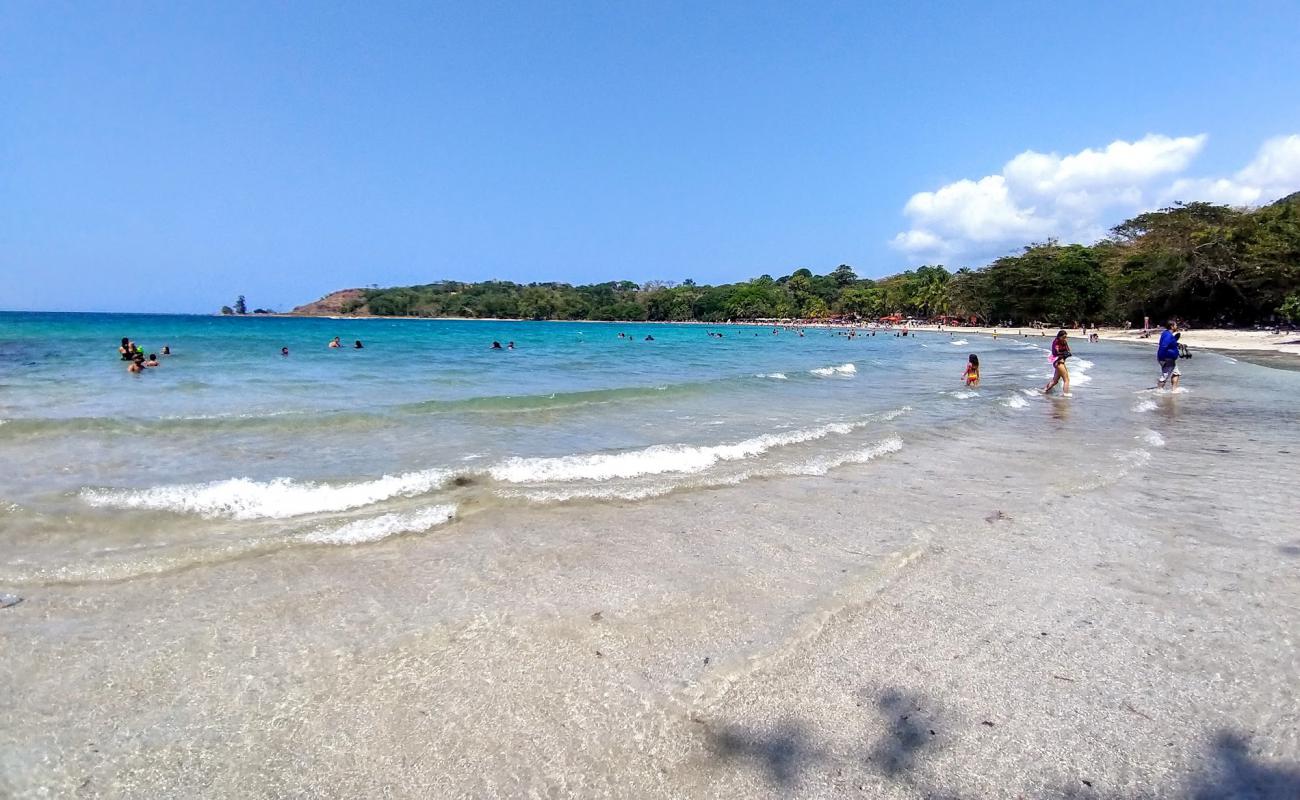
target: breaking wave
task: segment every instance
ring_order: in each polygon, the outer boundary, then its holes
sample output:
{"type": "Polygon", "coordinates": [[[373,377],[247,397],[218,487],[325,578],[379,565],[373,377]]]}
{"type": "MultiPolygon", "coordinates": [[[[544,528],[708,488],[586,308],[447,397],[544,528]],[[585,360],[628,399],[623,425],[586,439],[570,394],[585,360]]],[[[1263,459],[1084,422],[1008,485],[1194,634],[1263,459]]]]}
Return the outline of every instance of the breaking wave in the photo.
{"type": "Polygon", "coordinates": [[[225,517],[241,520],[264,519],[283,519],[315,513],[344,511],[369,505],[395,497],[411,497],[443,486],[454,474],[447,469],[429,469],[364,481],[338,484],[295,481],[286,477],[263,482],[243,478],[235,478],[202,484],[185,484],[142,489],[85,489],[79,495],[91,506],[141,510],[150,510],[197,514],[208,518],[225,517]]]}
{"type": "Polygon", "coordinates": [[[846,363],[838,366],[831,366],[813,369],[809,371],[812,374],[821,377],[827,377],[835,375],[856,375],[857,369],[853,363],[846,363]]]}
{"type": "Polygon", "coordinates": [[[406,533],[421,533],[455,518],[456,507],[452,505],[438,505],[428,508],[405,513],[393,512],[371,518],[358,520],[334,527],[322,527],[302,535],[299,539],[305,543],[339,545],[346,545],[373,542],[406,533]]]}
{"type": "Polygon", "coordinates": [[[857,425],[845,423],[836,423],[816,428],[757,436],[735,443],[709,446],[657,445],[638,450],[614,453],[581,454],[556,457],[510,458],[488,470],[488,474],[496,480],[509,483],[560,482],[591,480],[599,481],[669,473],[699,473],[723,461],[735,461],[759,455],[774,448],[811,441],[835,434],[849,434],[857,425]]]}

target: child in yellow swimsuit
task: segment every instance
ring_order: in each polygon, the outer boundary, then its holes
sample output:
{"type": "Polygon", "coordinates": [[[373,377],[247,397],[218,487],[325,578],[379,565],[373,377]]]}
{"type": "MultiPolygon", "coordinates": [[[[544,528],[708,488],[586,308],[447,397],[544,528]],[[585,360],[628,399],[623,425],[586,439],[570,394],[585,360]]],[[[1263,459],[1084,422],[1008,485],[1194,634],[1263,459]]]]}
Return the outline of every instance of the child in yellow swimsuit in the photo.
{"type": "Polygon", "coordinates": [[[966,386],[973,388],[978,388],[980,378],[979,369],[979,360],[977,354],[970,354],[963,377],[966,386]]]}

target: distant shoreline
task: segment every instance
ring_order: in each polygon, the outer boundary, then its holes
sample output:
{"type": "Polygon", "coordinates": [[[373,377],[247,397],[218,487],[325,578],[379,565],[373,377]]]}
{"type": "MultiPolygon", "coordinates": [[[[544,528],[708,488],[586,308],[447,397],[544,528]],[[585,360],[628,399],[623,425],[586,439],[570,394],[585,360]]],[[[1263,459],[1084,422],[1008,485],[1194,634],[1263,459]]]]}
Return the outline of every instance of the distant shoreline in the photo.
{"type": "MultiPolygon", "coordinates": [[[[535,320],[514,318],[353,315],[328,315],[280,313],[242,316],[325,319],[338,321],[383,320],[463,321],[478,322],[534,322],[624,325],[687,325],[713,327],[732,326],[766,327],[773,325],[836,329],[852,329],[862,324],[822,322],[790,322],[776,323],[765,321],[741,320],[722,322],[654,320],[535,320]]],[[[1300,356],[1300,332],[1274,334],[1268,331],[1212,328],[1197,328],[1183,332],[1182,342],[1190,347],[1219,351],[1273,353],[1300,356]]],[[[1158,342],[1160,328],[1153,328],[1148,339],[1141,338],[1141,329],[1105,328],[1089,328],[1089,334],[1096,332],[1100,339],[1154,347],[1158,342]]],[[[1007,336],[1050,334],[1046,328],[1016,327],[959,326],[942,328],[943,332],[1007,336]]],[[[938,325],[908,325],[910,331],[940,332],[938,325]]],[[[1073,337],[1085,336],[1082,329],[1068,329],[1073,337]]]]}

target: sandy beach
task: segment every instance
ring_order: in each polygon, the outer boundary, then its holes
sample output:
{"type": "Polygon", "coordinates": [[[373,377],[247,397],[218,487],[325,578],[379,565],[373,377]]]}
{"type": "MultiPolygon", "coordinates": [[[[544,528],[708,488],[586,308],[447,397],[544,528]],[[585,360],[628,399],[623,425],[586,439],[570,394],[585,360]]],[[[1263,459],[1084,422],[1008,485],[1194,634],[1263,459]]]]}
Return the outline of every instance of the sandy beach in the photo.
{"type": "MultiPolygon", "coordinates": [[[[674,494],[660,499],[523,507],[464,500],[454,527],[354,546],[285,549],[120,581],[48,583],[23,589],[23,603],[1,611],[0,794],[7,796],[593,797],[634,798],[808,797],[1293,798],[1300,792],[1300,734],[1296,498],[1283,470],[1295,453],[1294,436],[1259,443],[1253,423],[1179,395],[1115,395],[1141,425],[1125,450],[1091,465],[1098,432],[1082,423],[1101,413],[1086,386],[1074,401],[1037,399],[979,437],[979,422],[902,432],[907,445],[885,462],[674,494]],[[1041,420],[1043,435],[1012,434],[1041,420]]],[[[1289,380],[1289,374],[1218,360],[1214,367],[1289,380]]],[[[1082,353],[1101,362],[1127,351],[1096,345],[1082,353]]]]}
{"type": "MultiPolygon", "coordinates": [[[[1300,355],[1300,332],[1274,333],[1264,330],[1191,329],[1183,332],[1180,341],[1192,348],[1226,351],[1252,351],[1281,353],[1291,355],[1300,355]]],[[[1072,337],[1083,337],[1094,332],[1103,340],[1130,343],[1154,347],[1158,344],[1160,329],[1154,329],[1147,338],[1143,338],[1141,330],[1110,328],[1092,328],[1085,333],[1082,329],[1068,329],[1072,337]]],[[[1029,328],[945,327],[942,331],[956,334],[967,333],[1002,336],[1027,334],[1031,337],[1041,336],[1050,337],[1055,331],[1029,328]]],[[[913,327],[918,330],[939,332],[938,326],[922,325],[913,327]]]]}

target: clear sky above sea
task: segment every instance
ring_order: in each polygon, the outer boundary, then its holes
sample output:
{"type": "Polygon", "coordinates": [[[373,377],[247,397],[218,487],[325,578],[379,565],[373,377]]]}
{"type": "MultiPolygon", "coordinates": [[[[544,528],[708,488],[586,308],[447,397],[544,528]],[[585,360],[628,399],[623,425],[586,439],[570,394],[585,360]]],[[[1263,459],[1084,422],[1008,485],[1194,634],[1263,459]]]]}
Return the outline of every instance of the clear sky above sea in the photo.
{"type": "Polygon", "coordinates": [[[975,265],[1036,235],[1085,236],[1172,198],[1267,203],[1300,172],[1300,3],[759,3],[65,3],[14,1],[0,9],[0,309],[209,312],[245,293],[250,305],[286,309],[340,287],[431,282],[436,279],[595,282],[612,279],[726,282],[808,266],[819,273],[845,262],[871,278],[930,261],[975,265]]]}

